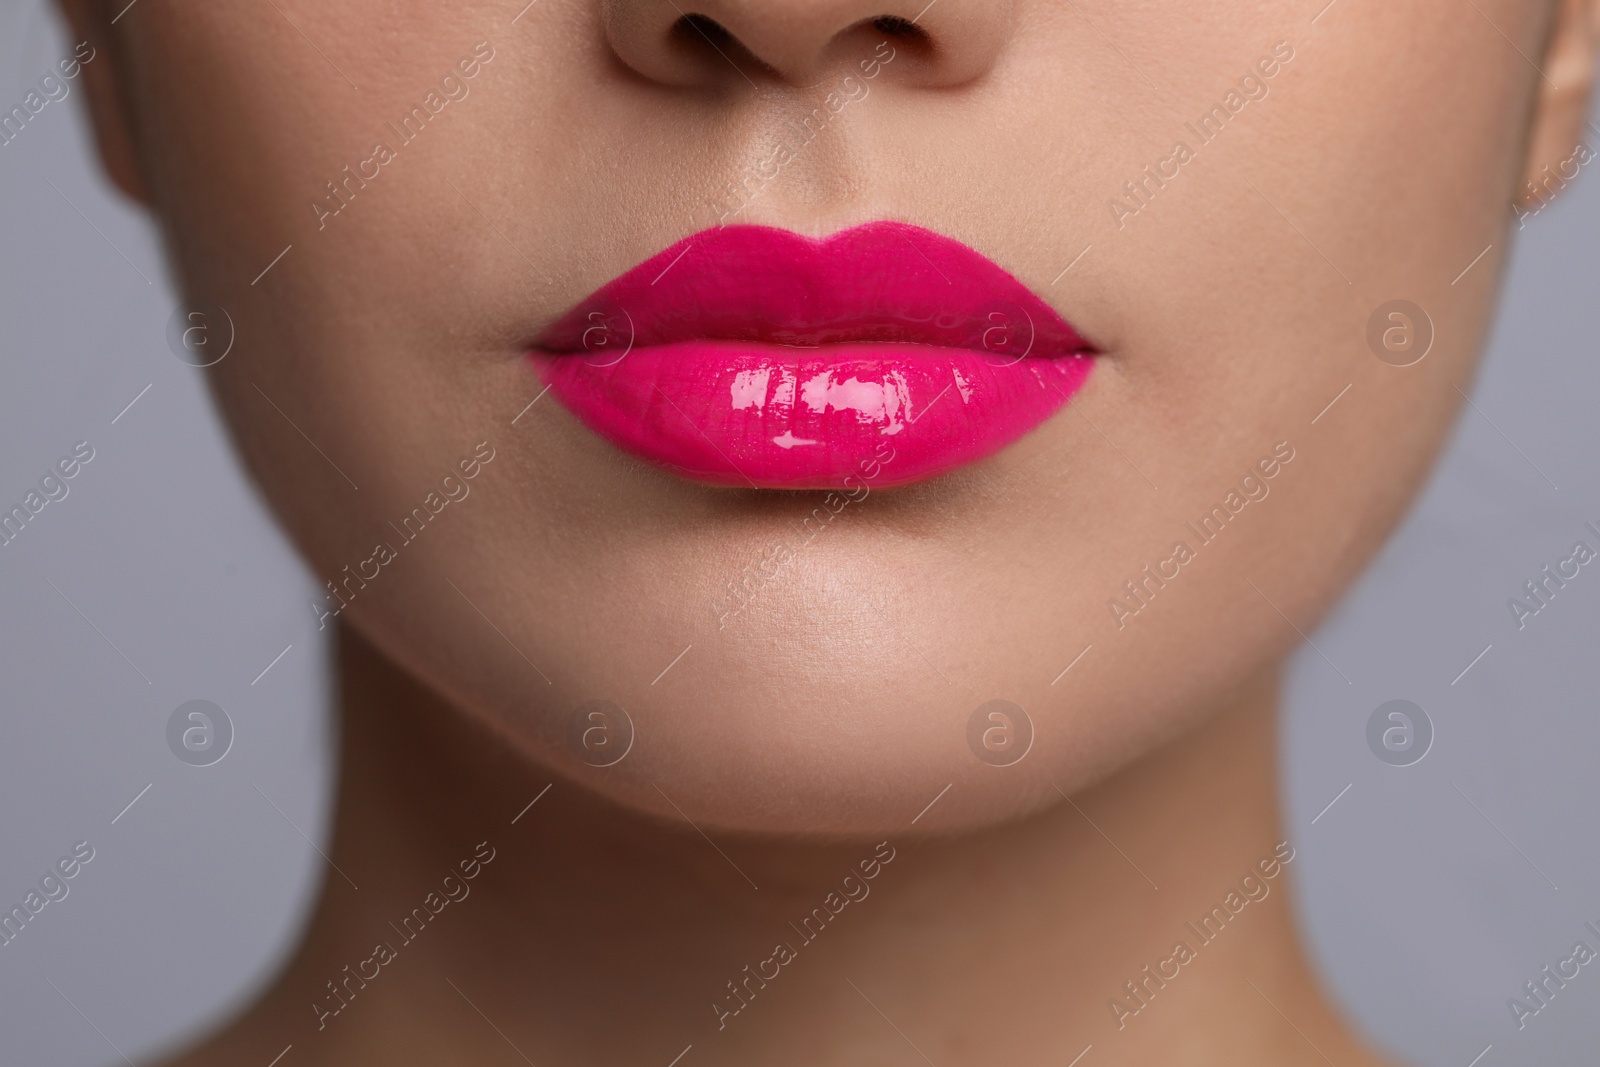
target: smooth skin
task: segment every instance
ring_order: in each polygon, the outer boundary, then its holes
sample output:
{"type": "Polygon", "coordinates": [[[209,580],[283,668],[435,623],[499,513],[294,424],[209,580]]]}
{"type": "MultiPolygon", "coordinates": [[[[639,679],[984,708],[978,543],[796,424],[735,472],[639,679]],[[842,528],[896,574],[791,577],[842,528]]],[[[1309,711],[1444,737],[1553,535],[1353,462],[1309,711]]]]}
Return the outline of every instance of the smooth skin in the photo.
{"type": "Polygon", "coordinates": [[[1105,0],[707,0],[490,0],[458,4],[62,0],[101,58],[85,68],[102,154],[112,180],[160,219],[186,297],[228,307],[239,341],[208,378],[252,473],[318,576],[340,582],[482,442],[495,456],[423,533],[354,593],[338,617],[344,738],[338,821],[330,855],[363,889],[331,879],[294,960],[250,1009],[176,1063],[266,1063],[291,1042],[293,1063],[629,1063],[738,1064],[1066,1064],[1217,1064],[1375,1063],[1318,989],[1293,928],[1286,871],[1134,1018],[1118,1021],[1108,1003],[1281,840],[1274,740],[1280,666],[1401,518],[1454,420],[1490,318],[1516,202],[1581,140],[1600,17],[1592,0],[1506,0],[1398,5],[1378,1],[1131,4],[1105,0]],[[945,478],[869,496],[804,544],[796,531],[824,496],[703,489],[617,454],[540,393],[523,356],[529,340],[582,296],[662,248],[723,219],[820,234],[879,218],[902,219],[966,241],[1041,293],[1104,353],[1075,404],[1003,454],[945,478]],[[319,1029],[325,989],[482,840],[498,851],[462,900],[319,1029]],[[882,840],[897,851],[871,890],[720,1030],[714,1003],[882,840]],[[1276,447],[1295,458],[1131,619],[1109,606],[1276,447]],[[1026,760],[997,769],[968,750],[968,716],[993,698],[1027,708],[1036,735],[1026,760]],[[1368,350],[1368,318],[1394,298],[1423,306],[1436,334],[1425,360],[1399,369],[1368,350]],[[775,178],[749,172],[888,41],[894,57],[775,178]],[[627,708],[637,732],[626,759],[601,770],[568,741],[574,709],[600,698],[627,708]],[[448,75],[469,86],[405,145],[389,130],[448,75]],[[1249,76],[1262,86],[1206,144],[1187,131],[1249,76]],[[1194,155],[1140,204],[1124,191],[1181,140],[1194,155]],[[332,201],[327,185],[374,157],[378,141],[394,156],[332,201]]]}

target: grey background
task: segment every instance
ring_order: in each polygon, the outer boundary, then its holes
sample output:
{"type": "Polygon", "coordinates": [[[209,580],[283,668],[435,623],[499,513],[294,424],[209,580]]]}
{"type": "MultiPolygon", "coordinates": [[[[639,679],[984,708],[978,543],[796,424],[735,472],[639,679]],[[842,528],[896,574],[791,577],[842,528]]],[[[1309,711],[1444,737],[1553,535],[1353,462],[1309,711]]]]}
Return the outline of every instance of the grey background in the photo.
{"type": "MultiPolygon", "coordinates": [[[[0,557],[0,902],[10,907],[79,839],[97,855],[15,943],[0,949],[0,1063],[44,1067],[149,1061],[248,998],[288,949],[321,874],[313,844],[328,824],[331,759],[324,649],[305,605],[314,587],[239,472],[194,371],[167,351],[166,324],[175,306],[149,223],[110,192],[93,168],[75,86],[73,98],[51,105],[0,156],[0,500],[9,507],[79,440],[89,440],[97,456],[0,557]],[[235,724],[234,749],[214,768],[188,767],[166,749],[167,716],[193,698],[220,704],[235,724]]],[[[1303,923],[1335,995],[1392,1052],[1429,1067],[1595,1063],[1600,1036],[1600,967],[1589,967],[1519,1033],[1505,1004],[1543,965],[1556,963],[1600,916],[1600,850],[1596,846],[1600,566],[1589,567],[1519,633],[1505,601],[1600,521],[1596,271],[1600,187],[1590,177],[1523,231],[1488,361],[1442,467],[1400,534],[1295,664],[1284,741],[1285,785],[1303,923]],[[1368,752],[1364,727],[1374,707],[1397,697],[1420,703],[1435,724],[1433,751],[1414,767],[1389,767],[1368,752]]],[[[0,0],[0,104],[7,110],[71,48],[41,0],[0,0]]],[[[1324,418],[1357,417],[1355,390],[1324,418]]]]}

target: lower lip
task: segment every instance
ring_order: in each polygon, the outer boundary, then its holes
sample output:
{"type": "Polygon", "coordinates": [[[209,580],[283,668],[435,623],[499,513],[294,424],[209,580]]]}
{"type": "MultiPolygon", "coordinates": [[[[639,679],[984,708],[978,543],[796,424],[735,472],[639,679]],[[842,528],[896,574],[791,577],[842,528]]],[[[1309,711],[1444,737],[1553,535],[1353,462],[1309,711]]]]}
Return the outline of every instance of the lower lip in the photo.
{"type": "Polygon", "coordinates": [[[1084,384],[1094,361],[1088,354],[1013,357],[984,351],[913,343],[840,343],[801,347],[739,341],[697,340],[637,347],[618,358],[594,354],[533,354],[535,365],[557,399],[592,431],[624,451],[688,479],[712,485],[797,490],[895,486],[928,479],[995,454],[1049,419],[1084,384]]]}

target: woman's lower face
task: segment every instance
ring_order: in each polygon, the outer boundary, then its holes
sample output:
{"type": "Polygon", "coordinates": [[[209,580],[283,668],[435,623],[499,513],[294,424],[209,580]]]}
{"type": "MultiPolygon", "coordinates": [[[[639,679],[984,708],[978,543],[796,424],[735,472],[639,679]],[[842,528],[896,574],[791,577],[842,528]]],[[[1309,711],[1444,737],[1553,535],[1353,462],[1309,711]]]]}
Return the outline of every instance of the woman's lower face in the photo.
{"type": "Polygon", "coordinates": [[[1544,56],[1556,5],[1486,0],[1460,10],[1368,2],[1130,5],[1104,0],[875,6],[855,2],[559,3],[243,5],[144,0],[112,52],[141,188],[165,224],[188,303],[228,311],[235,349],[207,373],[251,469],[326,588],[307,611],[358,629],[389,657],[510,738],[532,759],[643,812],[693,811],[701,825],[778,834],[875,835],[954,787],[918,828],[976,827],[1025,813],[1114,771],[1249,688],[1302,639],[1404,511],[1468,388],[1531,150],[1577,135],[1551,116],[1553,88],[1523,55],[1544,56]]]}

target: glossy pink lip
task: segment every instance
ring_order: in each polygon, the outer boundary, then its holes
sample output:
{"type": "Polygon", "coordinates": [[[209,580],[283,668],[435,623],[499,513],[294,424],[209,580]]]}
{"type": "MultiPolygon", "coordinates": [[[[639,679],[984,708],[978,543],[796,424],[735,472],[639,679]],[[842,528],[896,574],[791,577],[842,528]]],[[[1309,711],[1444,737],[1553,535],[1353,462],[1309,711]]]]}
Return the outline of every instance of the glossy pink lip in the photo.
{"type": "Polygon", "coordinates": [[[1086,381],[1094,349],[1046,303],[998,265],[957,241],[909,224],[876,221],[817,240],[772,227],[738,226],[704,231],[674,245],[605,285],[551,326],[540,338],[532,358],[556,398],[589,428],[620,449],[693,480],[717,485],[788,489],[898,486],[938,475],[998,452],[1048,418],[1086,381]]]}

